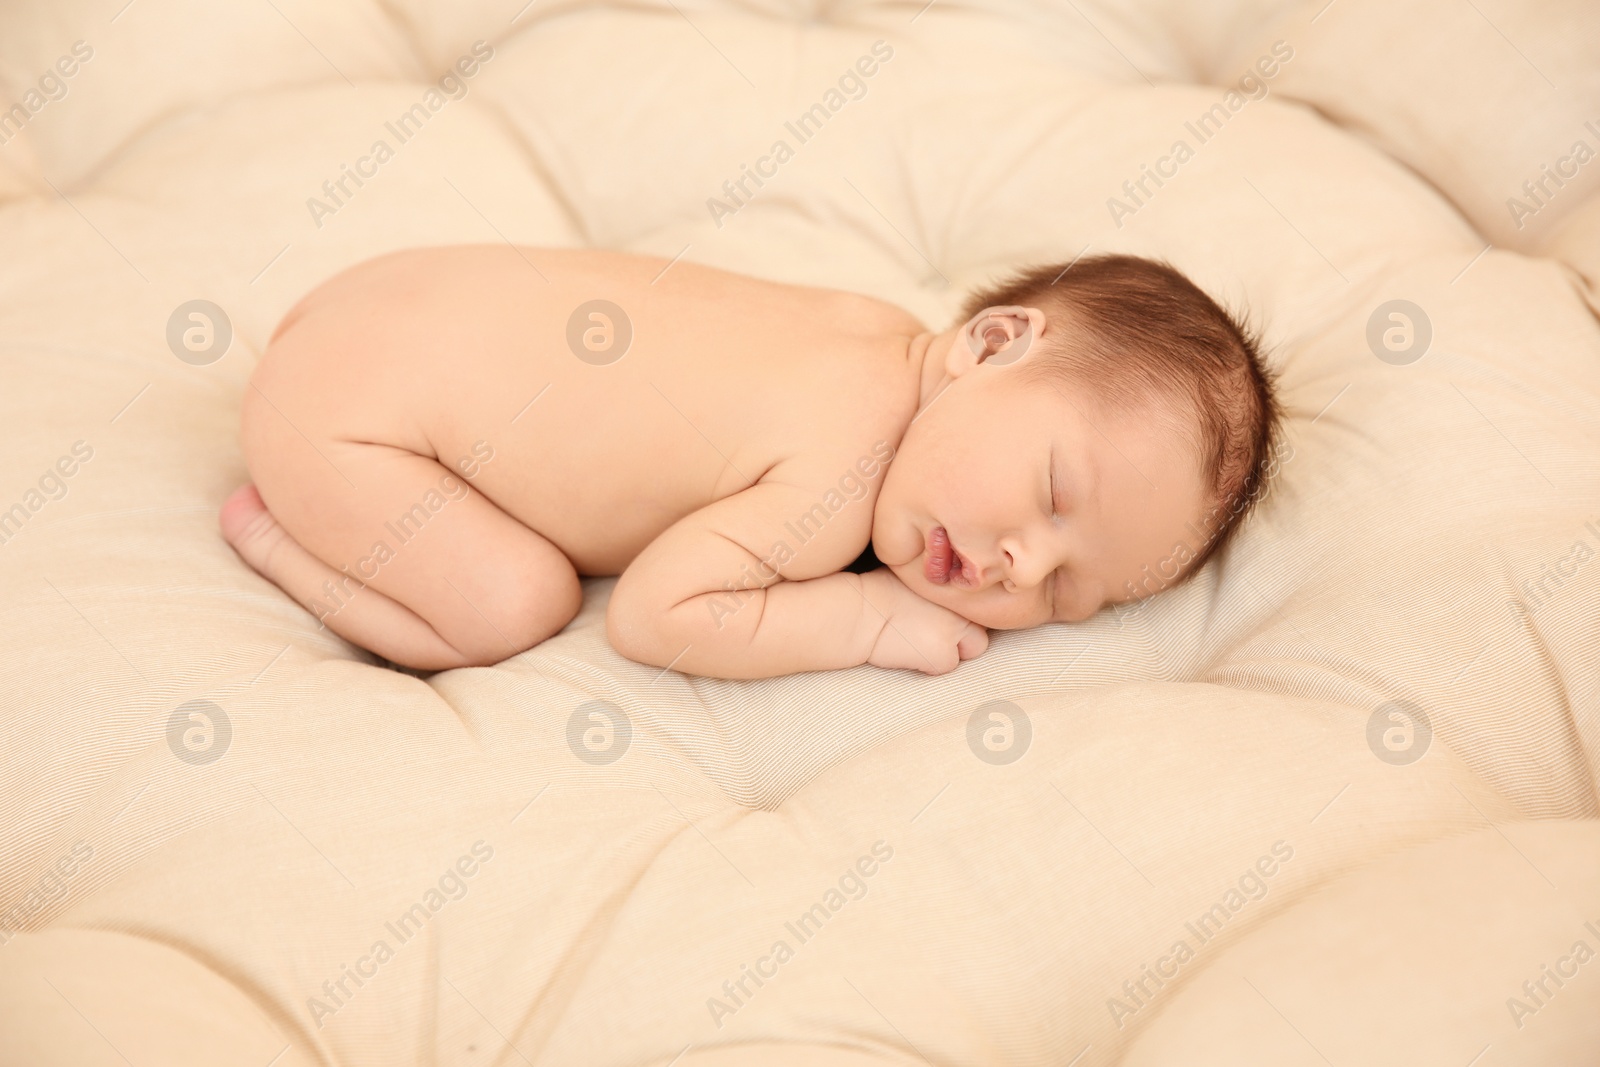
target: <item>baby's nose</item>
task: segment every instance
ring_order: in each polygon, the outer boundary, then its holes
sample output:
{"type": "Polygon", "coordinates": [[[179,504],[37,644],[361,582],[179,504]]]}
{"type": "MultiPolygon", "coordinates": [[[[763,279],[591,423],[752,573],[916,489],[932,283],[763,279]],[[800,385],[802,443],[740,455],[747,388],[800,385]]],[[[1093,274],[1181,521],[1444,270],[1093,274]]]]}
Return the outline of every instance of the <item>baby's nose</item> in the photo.
{"type": "Polygon", "coordinates": [[[1009,549],[1004,552],[1005,568],[1003,579],[1007,584],[1018,589],[1028,589],[1037,585],[1050,570],[1049,564],[1042,553],[1023,551],[1019,549],[1009,549]]]}

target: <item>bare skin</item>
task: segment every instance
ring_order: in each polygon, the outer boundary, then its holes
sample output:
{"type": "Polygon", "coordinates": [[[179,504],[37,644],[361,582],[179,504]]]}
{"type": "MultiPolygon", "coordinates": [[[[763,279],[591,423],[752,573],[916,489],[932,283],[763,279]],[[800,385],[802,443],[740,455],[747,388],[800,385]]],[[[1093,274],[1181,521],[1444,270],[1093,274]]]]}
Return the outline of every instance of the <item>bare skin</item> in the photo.
{"type": "Polygon", "coordinates": [[[783,285],[680,261],[604,251],[462,246],[404,251],[370,260],[324,282],[284,316],[249,385],[242,410],[242,448],[253,479],[222,506],[221,530],[243,559],[348,640],[402,665],[429,670],[496,663],[533,646],[565,627],[581,605],[580,576],[621,575],[607,609],[607,637],[624,656],[696,675],[755,678],[868,664],[942,674],[987,649],[988,630],[1079,620],[1132,597],[1143,568],[1163,558],[1207,505],[1193,446],[1152,417],[1111,417],[1085,392],[1017,382],[1053,324],[1036,308],[992,308],[940,334],[890,304],[840,291],[783,285]],[[859,575],[842,571],[871,541],[884,567],[859,575]]]}

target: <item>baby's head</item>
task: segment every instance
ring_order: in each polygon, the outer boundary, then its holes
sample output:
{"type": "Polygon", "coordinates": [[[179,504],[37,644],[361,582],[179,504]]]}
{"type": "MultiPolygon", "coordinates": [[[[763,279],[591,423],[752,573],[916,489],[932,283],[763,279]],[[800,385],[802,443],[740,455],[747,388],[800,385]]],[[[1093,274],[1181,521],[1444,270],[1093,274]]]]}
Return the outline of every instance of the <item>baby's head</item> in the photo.
{"type": "Polygon", "coordinates": [[[874,511],[874,553],[913,591],[982,625],[1003,630],[1087,618],[1108,605],[1136,600],[1185,580],[1230,539],[1264,490],[1283,421],[1273,380],[1248,329],[1171,266],[1135,256],[1108,255],[1024,271],[995,287],[972,293],[952,329],[914,339],[908,356],[921,373],[921,404],[887,473],[874,511]]]}

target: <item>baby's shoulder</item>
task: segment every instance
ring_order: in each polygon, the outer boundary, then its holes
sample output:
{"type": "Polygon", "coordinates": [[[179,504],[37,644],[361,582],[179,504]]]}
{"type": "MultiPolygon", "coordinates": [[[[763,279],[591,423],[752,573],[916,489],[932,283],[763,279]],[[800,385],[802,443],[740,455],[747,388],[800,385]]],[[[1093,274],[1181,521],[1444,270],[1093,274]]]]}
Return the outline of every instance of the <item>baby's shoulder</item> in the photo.
{"type": "Polygon", "coordinates": [[[896,326],[889,333],[881,330],[841,335],[825,352],[815,353],[804,386],[784,389],[781,403],[784,444],[778,451],[787,458],[776,473],[785,480],[821,488],[862,482],[864,491],[874,495],[879,474],[892,458],[914,414],[918,395],[918,381],[907,360],[907,347],[915,335],[904,336],[896,326]]]}
{"type": "Polygon", "coordinates": [[[861,293],[837,290],[814,291],[813,318],[826,326],[825,342],[810,354],[815,373],[810,377],[822,387],[816,396],[832,411],[862,414],[876,411],[890,417],[916,400],[916,375],[909,363],[910,344],[927,329],[917,318],[895,304],[861,293]]]}

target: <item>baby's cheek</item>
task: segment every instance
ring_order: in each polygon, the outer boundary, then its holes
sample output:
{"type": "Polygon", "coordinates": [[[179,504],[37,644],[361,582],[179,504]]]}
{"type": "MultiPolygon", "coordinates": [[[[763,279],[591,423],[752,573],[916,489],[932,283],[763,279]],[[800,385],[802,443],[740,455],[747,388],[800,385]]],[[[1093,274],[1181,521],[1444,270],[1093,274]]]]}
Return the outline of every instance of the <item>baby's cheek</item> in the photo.
{"type": "Polygon", "coordinates": [[[1063,588],[1062,597],[1057,603],[1055,617],[1061,622],[1079,622],[1087,620],[1099,612],[1106,604],[1102,601],[1097,601],[1091,597],[1069,587],[1063,588]]]}
{"type": "Polygon", "coordinates": [[[1049,603],[1033,591],[1019,591],[1012,593],[1006,593],[994,603],[986,605],[983,611],[974,611],[967,616],[970,620],[991,629],[1009,630],[1030,628],[1049,621],[1049,603]]]}

